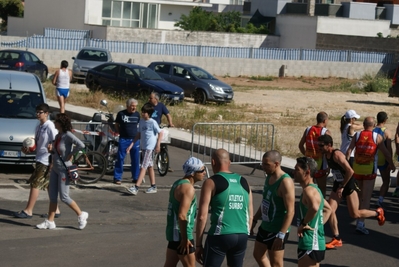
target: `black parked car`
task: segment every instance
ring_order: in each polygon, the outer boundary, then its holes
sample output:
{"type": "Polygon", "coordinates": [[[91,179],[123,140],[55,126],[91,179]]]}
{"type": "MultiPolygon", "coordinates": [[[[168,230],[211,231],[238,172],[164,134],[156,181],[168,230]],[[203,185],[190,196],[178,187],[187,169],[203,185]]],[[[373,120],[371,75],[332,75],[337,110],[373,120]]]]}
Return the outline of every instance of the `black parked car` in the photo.
{"type": "Polygon", "coordinates": [[[234,94],[231,86],[221,81],[214,77],[202,68],[184,63],[168,62],[152,62],[148,67],[158,73],[164,79],[181,87],[184,91],[186,97],[193,97],[195,103],[205,104],[208,101],[223,103],[229,102],[233,100],[234,94]]]}
{"type": "Polygon", "coordinates": [[[178,102],[184,99],[184,91],[179,87],[162,79],[157,73],[146,67],[133,64],[109,62],[100,65],[88,71],[86,78],[86,86],[92,91],[101,90],[105,92],[120,94],[140,94],[142,93],[147,94],[153,92],[157,92],[161,99],[178,102]]]}
{"type": "Polygon", "coordinates": [[[48,69],[46,65],[34,54],[28,51],[20,50],[8,50],[0,50],[0,69],[7,70],[13,70],[27,72],[32,73],[37,75],[42,82],[46,81],[48,73],[48,69]]]}

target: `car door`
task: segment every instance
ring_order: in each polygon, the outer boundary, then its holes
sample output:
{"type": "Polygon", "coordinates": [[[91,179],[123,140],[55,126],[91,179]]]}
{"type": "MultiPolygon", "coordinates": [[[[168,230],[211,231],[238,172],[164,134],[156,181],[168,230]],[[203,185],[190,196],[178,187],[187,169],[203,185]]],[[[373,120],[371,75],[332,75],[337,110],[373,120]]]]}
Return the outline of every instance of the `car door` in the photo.
{"type": "Polygon", "coordinates": [[[115,64],[107,64],[99,70],[99,73],[97,73],[97,81],[99,86],[101,86],[102,90],[113,92],[118,90],[116,85],[117,81],[117,77],[119,69],[119,65],[115,64]]]}
{"type": "Polygon", "coordinates": [[[184,91],[185,96],[190,97],[194,92],[196,88],[196,86],[194,82],[195,81],[195,77],[185,68],[181,66],[175,65],[173,65],[172,83],[176,84],[177,85],[183,89],[184,91]]]}
{"type": "Polygon", "coordinates": [[[131,93],[137,93],[139,90],[139,82],[134,72],[134,70],[125,66],[120,66],[117,79],[118,89],[119,89],[124,92],[131,93]]]}

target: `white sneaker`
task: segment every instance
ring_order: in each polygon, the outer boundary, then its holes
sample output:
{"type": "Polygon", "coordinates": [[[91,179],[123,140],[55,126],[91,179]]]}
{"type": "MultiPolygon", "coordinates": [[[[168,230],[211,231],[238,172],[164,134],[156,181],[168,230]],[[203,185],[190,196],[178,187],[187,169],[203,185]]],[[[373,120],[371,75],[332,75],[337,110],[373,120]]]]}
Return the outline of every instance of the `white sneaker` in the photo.
{"type": "Polygon", "coordinates": [[[138,189],[134,186],[133,186],[129,188],[126,188],[127,192],[133,195],[137,195],[138,191],[138,189]]]}
{"type": "Polygon", "coordinates": [[[47,219],[42,223],[35,226],[39,229],[55,229],[56,227],[56,225],[54,221],[48,221],[47,219]]]}
{"type": "Polygon", "coordinates": [[[156,186],[152,186],[146,190],[146,193],[157,193],[157,189],[156,186]]]}
{"type": "Polygon", "coordinates": [[[82,211],[81,215],[78,216],[79,229],[81,229],[81,230],[85,228],[87,224],[87,220],[89,216],[88,212],[82,211]]]}

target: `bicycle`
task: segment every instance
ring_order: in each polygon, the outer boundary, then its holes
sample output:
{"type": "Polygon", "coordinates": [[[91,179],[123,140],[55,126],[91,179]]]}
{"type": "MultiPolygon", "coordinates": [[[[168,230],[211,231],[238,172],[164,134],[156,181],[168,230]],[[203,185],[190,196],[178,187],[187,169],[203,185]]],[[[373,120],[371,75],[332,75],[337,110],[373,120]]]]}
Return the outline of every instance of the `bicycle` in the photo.
{"type": "MultiPolygon", "coordinates": [[[[169,156],[167,146],[167,144],[170,144],[170,138],[169,133],[168,131],[164,131],[164,135],[160,145],[160,152],[156,154],[155,155],[155,160],[159,175],[164,177],[167,173],[169,169],[169,156]]],[[[170,127],[168,126],[162,126],[159,128],[163,129],[165,127],[170,127]]]]}
{"type": "MultiPolygon", "coordinates": [[[[75,157],[73,164],[78,165],[79,177],[79,182],[85,184],[90,184],[98,182],[102,178],[106,172],[108,164],[106,159],[101,153],[94,151],[90,151],[86,152],[86,149],[82,149],[84,150],[79,151],[75,157]]],[[[87,145],[87,143],[84,144],[87,145]]]]}

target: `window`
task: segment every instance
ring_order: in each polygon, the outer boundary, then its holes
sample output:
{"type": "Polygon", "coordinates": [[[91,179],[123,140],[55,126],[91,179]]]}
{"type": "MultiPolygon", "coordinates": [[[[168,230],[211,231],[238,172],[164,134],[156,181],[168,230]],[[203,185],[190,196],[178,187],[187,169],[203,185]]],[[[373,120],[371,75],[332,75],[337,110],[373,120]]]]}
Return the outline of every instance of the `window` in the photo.
{"type": "Polygon", "coordinates": [[[28,53],[24,53],[24,58],[26,62],[31,62],[31,59],[28,53]]]}
{"type": "Polygon", "coordinates": [[[38,63],[41,61],[33,54],[30,54],[31,57],[33,62],[38,63]]]}
{"type": "Polygon", "coordinates": [[[133,73],[131,69],[121,66],[119,72],[119,76],[120,78],[135,79],[135,75],[133,73]]]}
{"type": "Polygon", "coordinates": [[[162,64],[158,65],[154,68],[156,72],[165,74],[169,74],[170,70],[170,67],[172,67],[168,64],[162,64]]]}
{"type": "Polygon", "coordinates": [[[102,24],[104,25],[120,27],[145,28],[155,28],[157,27],[159,12],[159,4],[155,4],[123,1],[103,0],[102,20],[102,24]]]}
{"type": "Polygon", "coordinates": [[[105,74],[114,75],[116,75],[118,71],[118,66],[116,65],[108,65],[104,67],[99,71],[105,74]]]}

